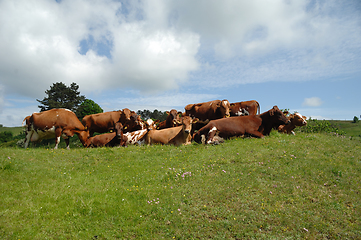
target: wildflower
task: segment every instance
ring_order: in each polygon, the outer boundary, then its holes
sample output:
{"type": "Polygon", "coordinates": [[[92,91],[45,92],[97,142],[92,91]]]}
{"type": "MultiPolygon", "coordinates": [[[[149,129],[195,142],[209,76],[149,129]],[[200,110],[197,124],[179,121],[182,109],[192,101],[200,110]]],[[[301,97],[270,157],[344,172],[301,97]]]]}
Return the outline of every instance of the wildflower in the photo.
{"type": "Polygon", "coordinates": [[[227,172],[225,170],[221,170],[225,173],[227,172]]]}
{"type": "Polygon", "coordinates": [[[8,157],[9,160],[12,158],[8,157]]]}
{"type": "Polygon", "coordinates": [[[307,233],[308,231],[308,229],[304,228],[303,228],[307,233]]]}
{"type": "Polygon", "coordinates": [[[272,191],[270,191],[270,194],[272,194],[272,191]]]}

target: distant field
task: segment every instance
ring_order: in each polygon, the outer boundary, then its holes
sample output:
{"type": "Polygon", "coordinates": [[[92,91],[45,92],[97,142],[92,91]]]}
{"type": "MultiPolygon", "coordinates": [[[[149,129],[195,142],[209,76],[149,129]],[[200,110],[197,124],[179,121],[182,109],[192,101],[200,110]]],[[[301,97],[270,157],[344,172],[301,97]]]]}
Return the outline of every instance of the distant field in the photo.
{"type": "Polygon", "coordinates": [[[9,131],[13,133],[13,136],[15,136],[19,134],[23,131],[24,131],[24,127],[20,127],[22,126],[18,127],[0,127],[0,132],[9,131]]]}
{"type": "Polygon", "coordinates": [[[332,120],[331,123],[341,130],[345,131],[348,136],[357,137],[361,137],[361,121],[357,123],[353,123],[352,121],[342,121],[332,120]]]}

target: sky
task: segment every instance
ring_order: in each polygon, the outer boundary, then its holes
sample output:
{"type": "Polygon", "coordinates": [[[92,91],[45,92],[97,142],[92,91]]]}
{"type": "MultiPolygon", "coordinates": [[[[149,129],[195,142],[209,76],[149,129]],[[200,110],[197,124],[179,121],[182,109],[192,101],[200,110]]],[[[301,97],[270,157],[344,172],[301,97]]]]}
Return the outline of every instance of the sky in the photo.
{"type": "Polygon", "coordinates": [[[165,111],[173,109],[183,111],[187,104],[227,99],[230,103],[257,99],[261,106],[261,112],[271,109],[274,105],[316,119],[352,120],[354,116],[361,117],[361,0],[254,0],[250,1],[234,0],[77,0],[0,0],[0,124],[8,127],[21,126],[24,117],[39,111],[37,99],[41,100],[48,95],[44,94],[55,82],[62,82],[68,86],[74,82],[78,84],[81,95],[98,103],[105,112],[127,108],[135,111],[144,109],[165,111]]]}

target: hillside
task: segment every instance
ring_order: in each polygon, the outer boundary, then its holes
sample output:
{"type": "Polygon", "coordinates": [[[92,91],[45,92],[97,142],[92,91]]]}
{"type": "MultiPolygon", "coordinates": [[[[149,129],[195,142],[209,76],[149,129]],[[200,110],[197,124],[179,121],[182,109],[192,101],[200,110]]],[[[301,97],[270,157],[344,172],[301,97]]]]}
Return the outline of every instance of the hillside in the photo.
{"type": "Polygon", "coordinates": [[[5,239],[49,239],[67,238],[72,239],[263,239],[357,239],[361,234],[361,202],[360,198],[361,180],[361,141],[342,136],[314,133],[299,133],[294,136],[274,132],[264,139],[245,138],[229,140],[220,145],[210,146],[195,144],[180,147],[168,146],[130,146],[126,148],[107,148],[91,149],[75,148],[69,151],[64,149],[55,150],[40,148],[21,149],[2,148],[0,159],[0,181],[2,192],[0,199],[0,238],[5,239]]]}

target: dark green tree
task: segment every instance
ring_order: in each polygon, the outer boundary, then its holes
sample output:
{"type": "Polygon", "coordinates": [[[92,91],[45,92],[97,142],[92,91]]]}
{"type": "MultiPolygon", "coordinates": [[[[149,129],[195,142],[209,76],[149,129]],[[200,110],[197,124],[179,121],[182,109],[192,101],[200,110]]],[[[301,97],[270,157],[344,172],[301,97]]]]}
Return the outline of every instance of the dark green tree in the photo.
{"type": "Polygon", "coordinates": [[[62,82],[58,83],[58,82],[53,84],[50,89],[45,91],[48,96],[41,100],[36,100],[43,105],[39,105],[40,111],[44,111],[49,110],[55,108],[65,108],[75,112],[80,104],[86,99],[82,94],[81,96],[79,90],[78,92],[79,87],[76,83],[72,83],[69,88],[62,82]]]}
{"type": "Polygon", "coordinates": [[[84,116],[98,113],[102,113],[103,111],[103,109],[96,103],[93,100],[87,99],[81,103],[76,112],[77,117],[80,119],[82,119],[84,116]]]}
{"type": "Polygon", "coordinates": [[[145,120],[148,119],[156,119],[162,121],[166,120],[167,116],[167,113],[165,112],[160,111],[156,109],[152,112],[148,110],[142,110],[144,111],[139,110],[138,109],[137,114],[141,116],[141,118],[145,120]]]}
{"type": "Polygon", "coordinates": [[[356,116],[354,116],[353,121],[353,123],[358,123],[359,121],[358,117],[356,116]]]}

